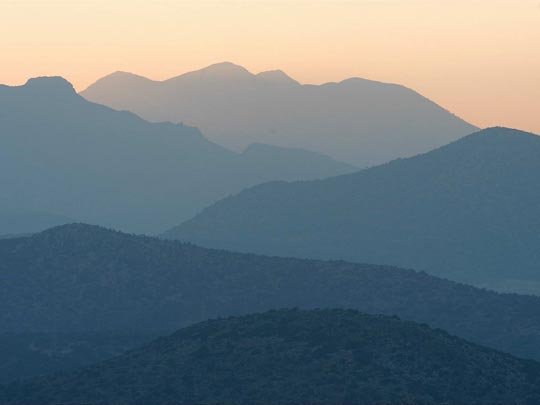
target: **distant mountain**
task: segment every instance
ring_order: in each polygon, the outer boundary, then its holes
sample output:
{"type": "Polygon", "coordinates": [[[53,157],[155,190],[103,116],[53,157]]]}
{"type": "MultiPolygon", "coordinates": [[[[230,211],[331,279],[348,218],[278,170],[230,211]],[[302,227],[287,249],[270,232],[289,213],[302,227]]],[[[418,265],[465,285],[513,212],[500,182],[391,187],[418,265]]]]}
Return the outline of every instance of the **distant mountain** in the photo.
{"type": "MultiPolygon", "coordinates": [[[[304,152],[297,162],[298,151],[292,151],[290,156],[282,151],[274,153],[272,148],[266,148],[261,164],[248,153],[240,154],[232,152],[205,139],[196,128],[168,123],[151,124],[128,112],[120,112],[87,101],[76,93],[71,85],[62,78],[39,78],[29,80],[26,85],[16,87],[0,86],[0,183],[3,187],[0,196],[0,212],[50,212],[62,216],[134,232],[155,233],[164,231],[181,218],[187,219],[212,202],[244,188],[264,181],[321,178],[353,171],[352,167],[313,153],[304,152]]],[[[29,227],[13,230],[0,229],[0,233],[30,232],[44,229],[27,223],[29,227]]]]}
{"type": "Polygon", "coordinates": [[[325,154],[361,167],[385,162],[395,158],[412,156],[441,146],[473,132],[477,129],[414,91],[399,85],[383,83],[356,78],[320,85],[302,85],[279,70],[254,75],[242,67],[229,63],[221,63],[160,82],[124,72],[116,72],[99,80],[81,93],[86,99],[118,109],[133,111],[148,120],[182,122],[199,127],[213,141],[240,149],[251,143],[264,143],[286,147],[303,148],[325,154]]]}
{"type": "Polygon", "coordinates": [[[351,310],[282,310],[241,317],[208,321],[189,327],[111,360],[80,370],[0,387],[0,402],[4,404],[44,405],[51,404],[227,404],[508,404],[540,405],[540,364],[532,361],[519,360],[509,355],[481,347],[429,327],[388,317],[367,315],[351,310]]]}
{"type": "MultiPolygon", "coordinates": [[[[178,242],[124,234],[86,225],[74,224],[56,228],[24,238],[0,240],[0,332],[14,334],[48,333],[74,336],[90,332],[128,332],[133,335],[157,336],[208,318],[250,313],[285,307],[315,308],[326,307],[352,308],[375,314],[397,315],[405,319],[426,323],[477,343],[520,356],[540,359],[540,297],[499,294],[451,282],[413,271],[381,266],[258,256],[206,249],[178,242]]],[[[108,345],[119,347],[112,341],[108,345]]]]}
{"type": "Polygon", "coordinates": [[[165,235],[205,246],[265,254],[325,259],[340,259],[415,268],[443,277],[483,285],[512,286],[539,281],[540,245],[540,189],[537,182],[540,169],[540,137],[528,133],[502,128],[492,128],[474,134],[426,154],[393,162],[349,175],[340,176],[320,181],[291,183],[275,182],[254,187],[210,206],[193,219],[170,231],[165,235]]]}

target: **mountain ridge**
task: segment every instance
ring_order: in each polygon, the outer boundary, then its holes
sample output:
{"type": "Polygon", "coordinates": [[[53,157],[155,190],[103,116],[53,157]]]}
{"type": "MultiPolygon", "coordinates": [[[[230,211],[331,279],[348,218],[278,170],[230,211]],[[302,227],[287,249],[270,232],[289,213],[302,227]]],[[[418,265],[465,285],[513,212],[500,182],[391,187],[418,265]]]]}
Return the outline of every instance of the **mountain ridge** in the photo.
{"type": "MultiPolygon", "coordinates": [[[[187,219],[208,204],[247,186],[274,179],[290,180],[308,178],[320,178],[355,170],[352,166],[314,154],[302,154],[302,159],[269,149],[261,163],[208,140],[197,128],[172,122],[150,123],[129,111],[117,111],[103,105],[91,103],[75,92],[69,82],[59,77],[44,77],[30,80],[23,86],[0,86],[0,183],[6,186],[0,196],[0,213],[13,212],[50,212],[79,221],[93,223],[134,232],[155,234],[161,232],[180,219],[187,219]],[[18,181],[13,181],[13,173],[17,173],[18,181]]],[[[18,233],[35,232],[34,227],[14,231],[18,233]]],[[[0,229],[0,233],[12,233],[12,231],[0,229]]]]}
{"type": "Polygon", "coordinates": [[[261,256],[208,249],[183,243],[127,234],[81,223],[59,227],[26,237],[0,240],[0,278],[11,282],[0,284],[0,329],[7,333],[77,333],[91,331],[129,331],[157,336],[205,319],[221,316],[239,315],[286,307],[312,308],[329,307],[351,308],[374,314],[397,315],[406,320],[426,323],[477,343],[523,357],[540,359],[540,342],[539,297],[496,293],[434,277],[424,273],[392,267],[349,263],[342,261],[323,261],[261,256]]]}
{"type": "Polygon", "coordinates": [[[321,153],[360,167],[369,166],[399,157],[407,157],[432,149],[469,134],[478,129],[418,93],[404,86],[358,78],[352,78],[320,85],[301,84],[279,70],[254,74],[239,65],[224,63],[190,72],[162,81],[139,79],[131,86],[120,80],[117,84],[110,76],[105,82],[101,79],[80,93],[87,99],[121,109],[133,111],[152,121],[184,122],[199,127],[210,139],[238,150],[244,149],[248,144],[256,142],[272,144],[283,147],[303,148],[321,153]]]}
{"type": "Polygon", "coordinates": [[[535,213],[538,208],[534,174],[539,169],[540,138],[532,133],[497,127],[475,133],[433,151],[410,158],[397,160],[353,173],[318,181],[285,183],[272,182],[256,186],[213,204],[192,219],[166,233],[166,237],[178,238],[205,246],[253,253],[323,259],[337,259],[393,265],[421,270],[450,279],[485,285],[507,279],[536,280],[536,264],[540,259],[533,248],[536,229],[540,229],[535,213]]]}

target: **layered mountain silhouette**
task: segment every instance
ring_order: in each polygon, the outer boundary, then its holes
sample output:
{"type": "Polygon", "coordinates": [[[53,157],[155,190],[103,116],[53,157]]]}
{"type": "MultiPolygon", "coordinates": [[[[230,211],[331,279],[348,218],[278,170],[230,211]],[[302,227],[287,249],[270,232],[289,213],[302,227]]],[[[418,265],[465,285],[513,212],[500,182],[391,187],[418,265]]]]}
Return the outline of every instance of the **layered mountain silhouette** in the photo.
{"type": "Polygon", "coordinates": [[[127,72],[116,72],[99,80],[81,93],[86,99],[118,109],[133,111],[148,120],[182,122],[199,127],[212,140],[224,145],[242,149],[253,141],[286,147],[303,148],[325,154],[361,167],[383,163],[392,159],[411,156],[441,146],[473,132],[477,129],[419,94],[403,86],[353,78],[337,83],[328,83],[321,85],[302,85],[279,70],[254,75],[242,67],[229,63],[221,63],[163,81],[154,81],[127,72]]]}
{"type": "MultiPolygon", "coordinates": [[[[30,79],[24,86],[12,87],[0,86],[0,181],[3,187],[0,197],[0,213],[27,212],[43,212],[134,232],[160,233],[181,217],[187,219],[206,205],[250,185],[274,179],[320,178],[352,171],[352,167],[318,154],[295,150],[287,152],[270,147],[255,146],[240,155],[206,140],[196,128],[168,123],[150,124],[131,113],[115,111],[107,107],[91,103],[75,93],[71,84],[59,77],[30,79]]],[[[25,227],[0,229],[0,234],[39,231],[39,224],[25,227]]]]}
{"type": "MultiPolygon", "coordinates": [[[[128,334],[135,340],[170,333],[178,328],[214,317],[244,314],[285,307],[314,308],[354,308],[368,313],[393,315],[441,328],[468,340],[523,357],[540,359],[540,297],[496,293],[440,279],[423,273],[384,266],[258,256],[207,249],[183,243],[120,233],[89,225],[75,224],[62,226],[28,237],[0,240],[0,331],[10,336],[20,336],[20,342],[30,341],[26,355],[19,355],[17,365],[21,377],[25,369],[31,375],[44,370],[84,363],[126,346],[125,337],[118,340],[116,336],[128,334]],[[53,353],[69,352],[69,348],[85,347],[83,336],[89,334],[88,343],[105,334],[89,357],[58,356],[53,353]],[[36,340],[36,334],[59,336],[57,345],[36,340]],[[39,367],[35,366],[45,348],[51,348],[52,356],[39,367]],[[37,353],[32,347],[43,348],[37,353]]],[[[23,347],[17,346],[18,352],[24,352],[23,347]]]]}
{"type": "Polygon", "coordinates": [[[471,135],[434,151],[408,159],[403,159],[348,175],[312,182],[273,182],[251,188],[208,207],[193,219],[168,232],[167,236],[211,247],[275,255],[328,259],[341,259],[414,268],[447,278],[502,288],[508,285],[518,288],[524,284],[540,281],[538,266],[540,256],[540,194],[537,179],[540,168],[540,136],[504,128],[492,128],[471,135]]]}
{"type": "Polygon", "coordinates": [[[515,404],[532,405],[540,403],[540,363],[520,360],[509,355],[479,346],[426,326],[389,317],[368,315],[351,310],[281,310],[247,316],[207,321],[184,329],[115,358],[78,371],[50,376],[0,387],[0,402],[7,404],[41,405],[70,403],[99,404],[307,404],[515,404]]]}

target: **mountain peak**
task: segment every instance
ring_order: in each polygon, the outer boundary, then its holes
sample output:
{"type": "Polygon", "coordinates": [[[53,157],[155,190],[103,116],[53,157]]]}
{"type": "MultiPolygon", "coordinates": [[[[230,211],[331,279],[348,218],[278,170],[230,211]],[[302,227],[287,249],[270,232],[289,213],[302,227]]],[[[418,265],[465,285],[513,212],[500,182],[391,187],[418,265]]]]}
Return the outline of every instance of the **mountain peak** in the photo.
{"type": "Polygon", "coordinates": [[[117,233],[117,231],[99,226],[74,222],[56,226],[35,234],[34,237],[41,238],[59,237],[73,239],[79,239],[90,236],[99,235],[103,237],[109,234],[117,233]]]}
{"type": "Polygon", "coordinates": [[[138,79],[151,80],[147,78],[130,72],[122,71],[116,71],[102,78],[101,80],[108,79],[138,79]]]}
{"type": "Polygon", "coordinates": [[[489,127],[477,132],[478,135],[490,136],[497,135],[502,135],[523,136],[537,136],[536,134],[529,132],[511,128],[499,126],[494,127],[489,127]]]}
{"type": "Polygon", "coordinates": [[[43,76],[29,79],[23,87],[28,90],[33,90],[41,92],[47,92],[47,94],[51,94],[51,92],[57,93],[68,94],[77,94],[72,84],[68,81],[62,77],[58,76],[53,76],[49,77],[43,76]]]}
{"type": "Polygon", "coordinates": [[[256,76],[270,82],[276,84],[299,85],[300,83],[293,79],[281,70],[272,70],[268,71],[265,71],[258,74],[256,76]]]}
{"type": "Polygon", "coordinates": [[[225,61],[227,62],[222,62],[210,65],[200,70],[202,72],[214,74],[219,75],[223,75],[230,76],[228,75],[243,76],[253,76],[248,70],[241,66],[233,63],[225,61]]]}
{"type": "Polygon", "coordinates": [[[72,222],[74,223],[70,223],[53,227],[43,231],[41,233],[45,234],[60,233],[74,231],[83,231],[87,232],[102,231],[107,231],[107,229],[101,226],[82,223],[72,222]]]}
{"type": "Polygon", "coordinates": [[[464,145],[461,147],[471,149],[473,144],[480,146],[483,145],[498,148],[502,153],[506,154],[510,153],[508,148],[521,148],[524,150],[528,149],[524,145],[529,144],[533,145],[540,141],[540,138],[536,134],[516,129],[504,127],[491,127],[473,133],[450,144],[439,148],[439,150],[452,150],[455,146],[464,145]]]}
{"type": "Polygon", "coordinates": [[[141,89],[141,91],[146,91],[147,86],[157,83],[153,80],[130,72],[122,71],[116,71],[101,78],[80,93],[82,96],[91,100],[94,93],[98,92],[102,89],[111,86],[109,90],[111,95],[115,95],[122,94],[126,88],[134,88],[141,89]]]}
{"type": "Polygon", "coordinates": [[[174,83],[181,82],[195,78],[198,80],[203,79],[211,79],[219,81],[222,80],[227,81],[231,79],[250,79],[255,76],[242,66],[229,62],[221,62],[219,63],[213,64],[201,69],[185,73],[179,76],[173,77],[161,83],[174,83]]]}

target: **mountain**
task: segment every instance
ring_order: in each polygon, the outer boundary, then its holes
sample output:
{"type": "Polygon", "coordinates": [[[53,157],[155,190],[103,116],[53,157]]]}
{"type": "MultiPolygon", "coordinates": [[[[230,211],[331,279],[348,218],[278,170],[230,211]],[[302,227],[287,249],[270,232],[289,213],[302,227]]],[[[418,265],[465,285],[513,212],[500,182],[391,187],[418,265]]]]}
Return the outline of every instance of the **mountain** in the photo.
{"type": "Polygon", "coordinates": [[[540,136],[500,127],[478,132],[434,151],[408,159],[401,159],[349,175],[339,176],[320,181],[287,183],[273,182],[257,186],[214,204],[166,235],[210,247],[274,255],[327,259],[338,259],[410,267],[447,278],[482,285],[515,285],[540,281],[538,266],[540,260],[540,197],[537,175],[540,171],[540,136]]]}
{"type": "MultiPolygon", "coordinates": [[[[259,256],[207,249],[179,242],[126,234],[88,225],[74,224],[59,227],[28,237],[0,240],[0,298],[0,329],[3,333],[16,334],[42,333],[71,336],[87,333],[129,333],[133,335],[156,336],[171,332],[181,327],[214,317],[246,314],[284,307],[315,308],[351,308],[374,314],[398,315],[404,319],[428,324],[474,342],[519,356],[540,359],[540,297],[496,293],[440,279],[424,273],[383,266],[259,256]]],[[[118,347],[113,340],[108,345],[118,347]]]]}
{"type": "Polygon", "coordinates": [[[302,85],[279,70],[254,75],[242,67],[229,63],[220,63],[164,81],[155,81],[126,72],[116,72],[99,80],[80,94],[89,100],[119,109],[132,111],[151,121],[163,121],[182,122],[199,127],[211,140],[240,150],[251,143],[265,143],[284,147],[303,148],[325,154],[360,167],[383,163],[395,158],[415,155],[443,145],[473,132],[477,129],[419,94],[403,86],[355,78],[348,79],[338,83],[328,83],[321,85],[302,85]]]}
{"type": "MultiPolygon", "coordinates": [[[[212,202],[244,188],[265,181],[280,179],[286,180],[327,177],[352,171],[352,167],[314,153],[304,152],[302,161],[295,164],[297,150],[290,157],[280,151],[273,156],[271,147],[267,149],[265,161],[260,164],[248,154],[238,154],[208,141],[196,128],[169,123],[149,123],[131,113],[117,111],[87,101],[76,93],[70,83],[59,77],[30,79],[25,85],[16,87],[0,86],[0,183],[3,187],[0,197],[0,212],[50,212],[56,215],[139,233],[161,233],[181,218],[187,219],[212,202]]],[[[34,232],[40,230],[30,224],[28,229],[12,230],[0,229],[0,233],[34,232]]]]}
{"type": "Polygon", "coordinates": [[[0,387],[0,402],[4,404],[164,404],[394,404],[540,404],[540,363],[520,360],[509,355],[481,347],[450,335],[443,331],[390,317],[367,315],[351,310],[281,310],[247,316],[207,321],[178,331],[172,335],[102,363],[80,370],[0,387]]]}

